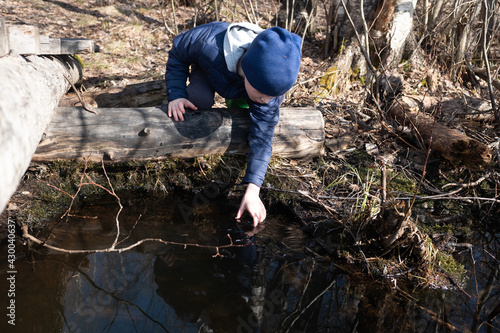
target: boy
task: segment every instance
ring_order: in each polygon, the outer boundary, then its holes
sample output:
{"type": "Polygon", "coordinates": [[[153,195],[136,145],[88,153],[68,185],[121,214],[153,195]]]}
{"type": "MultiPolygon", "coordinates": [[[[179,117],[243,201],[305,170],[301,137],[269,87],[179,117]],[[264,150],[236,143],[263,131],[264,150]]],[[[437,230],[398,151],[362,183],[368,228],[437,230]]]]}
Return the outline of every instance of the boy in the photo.
{"type": "Polygon", "coordinates": [[[227,100],[244,99],[248,102],[250,117],[252,122],[248,139],[249,147],[247,169],[243,182],[248,184],[236,217],[238,221],[246,210],[252,217],[254,227],[266,218],[266,210],[259,196],[260,190],[272,152],[272,140],[275,126],[279,118],[279,107],[284,99],[284,95],[293,85],[297,78],[300,66],[302,40],[299,36],[279,27],[264,30],[256,25],[248,23],[211,22],[194,28],[175,37],[170,51],[165,73],[168,102],[168,116],[173,117],[175,121],[182,120],[186,109],[210,109],[214,103],[215,91],[227,100]],[[186,88],[188,76],[190,83],[186,88]]]}

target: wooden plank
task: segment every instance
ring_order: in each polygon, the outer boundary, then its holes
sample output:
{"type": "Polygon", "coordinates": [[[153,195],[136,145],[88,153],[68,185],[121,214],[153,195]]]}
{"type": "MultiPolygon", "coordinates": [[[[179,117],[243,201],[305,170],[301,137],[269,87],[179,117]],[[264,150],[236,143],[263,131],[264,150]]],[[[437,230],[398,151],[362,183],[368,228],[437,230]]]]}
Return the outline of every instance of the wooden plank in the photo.
{"type": "MultiPolygon", "coordinates": [[[[99,115],[92,114],[80,108],[59,108],[45,131],[44,136],[33,157],[33,161],[47,161],[59,159],[73,159],[90,157],[94,160],[116,161],[145,160],[155,160],[173,157],[188,158],[212,154],[244,154],[248,151],[247,140],[250,124],[249,110],[229,109],[215,109],[200,111],[188,111],[185,115],[185,121],[176,122],[167,116],[165,107],[148,107],[144,108],[98,108],[99,115]]],[[[287,157],[298,158],[317,156],[323,154],[324,124],[321,112],[312,108],[281,108],[280,121],[276,127],[273,145],[273,154],[287,157]]]]}
{"type": "Polygon", "coordinates": [[[60,38],[61,48],[61,54],[72,54],[93,53],[95,50],[95,45],[93,41],[88,39],[78,38],[60,38]]]}
{"type": "Polygon", "coordinates": [[[10,51],[8,31],[4,18],[0,16],[0,57],[2,57],[9,54],[10,51]]]}
{"type": "Polygon", "coordinates": [[[40,53],[40,36],[38,26],[28,25],[14,24],[16,25],[8,25],[9,39],[10,50],[11,54],[18,55],[32,55],[40,53]]]}
{"type": "Polygon", "coordinates": [[[40,54],[49,55],[57,55],[61,54],[61,46],[60,39],[56,38],[51,38],[48,36],[43,35],[41,36],[40,37],[40,54]]]}
{"type": "MultiPolygon", "coordinates": [[[[95,43],[91,40],[83,38],[53,38],[39,34],[38,27],[31,25],[7,25],[8,35],[8,40],[10,41],[7,46],[12,54],[21,55],[67,55],[76,54],[93,53],[96,49],[95,43]]],[[[1,30],[0,32],[0,42],[1,40],[1,30]]],[[[2,54],[0,51],[0,57],[2,54]]]]}
{"type": "Polygon", "coordinates": [[[40,54],[45,55],[52,55],[75,54],[93,53],[95,49],[95,45],[93,41],[88,39],[80,38],[51,38],[47,36],[40,36],[40,54]]]}
{"type": "Polygon", "coordinates": [[[10,197],[15,191],[31,160],[32,155],[36,148],[60,98],[69,90],[70,85],[63,73],[74,83],[78,82],[81,78],[82,69],[80,62],[71,56],[48,57],[9,55],[0,59],[0,176],[0,213],[2,212],[10,197]]]}
{"type": "Polygon", "coordinates": [[[39,54],[48,55],[72,54],[93,53],[96,47],[93,41],[89,39],[83,38],[51,38],[47,36],[40,36],[40,50],[39,54]]]}

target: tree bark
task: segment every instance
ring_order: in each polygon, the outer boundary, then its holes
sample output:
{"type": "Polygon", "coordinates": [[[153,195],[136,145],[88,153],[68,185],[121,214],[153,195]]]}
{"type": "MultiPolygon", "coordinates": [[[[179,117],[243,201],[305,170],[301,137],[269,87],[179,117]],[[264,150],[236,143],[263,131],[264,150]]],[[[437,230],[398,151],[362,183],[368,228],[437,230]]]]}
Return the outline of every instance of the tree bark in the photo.
{"type": "MultiPolygon", "coordinates": [[[[337,74],[335,86],[341,90],[354,71],[360,76],[371,74],[375,71],[389,70],[397,67],[401,60],[406,40],[411,31],[414,11],[418,0],[387,0],[383,1],[367,0],[361,2],[357,1],[340,0],[340,4],[337,11],[332,7],[331,12],[328,18],[329,22],[334,22],[334,26],[327,27],[332,31],[333,36],[328,36],[327,40],[334,43],[332,51],[339,52],[335,55],[333,67],[337,74]],[[341,44],[337,47],[336,41],[341,44]]],[[[330,49],[329,45],[325,49],[330,49]]]]}
{"type": "Polygon", "coordinates": [[[0,213],[4,208],[10,197],[15,191],[25,171],[28,167],[32,156],[59,100],[68,90],[70,86],[68,79],[75,83],[82,78],[82,69],[80,63],[74,58],[70,56],[47,57],[35,56],[6,56],[0,58],[0,70],[1,76],[0,87],[0,171],[2,182],[0,189],[0,213]]]}
{"type": "MultiPolygon", "coordinates": [[[[165,107],[151,107],[147,108],[111,108],[99,109],[99,115],[90,114],[79,108],[59,108],[47,128],[32,160],[41,162],[59,159],[73,159],[89,157],[93,160],[101,160],[119,162],[135,160],[159,160],[172,157],[189,158],[212,154],[246,153],[248,132],[250,125],[248,110],[230,109],[215,109],[199,111],[187,111],[184,121],[176,122],[167,116],[165,107]]],[[[275,130],[273,145],[273,154],[287,157],[300,158],[318,156],[323,153],[324,125],[321,112],[312,108],[281,108],[280,113],[280,120],[275,130]]]]}
{"type": "Polygon", "coordinates": [[[413,18],[415,9],[417,4],[417,0],[398,0],[393,16],[392,27],[390,33],[388,52],[383,58],[384,67],[390,69],[396,68],[401,61],[405,43],[407,38],[411,32],[413,24],[413,18]]]}

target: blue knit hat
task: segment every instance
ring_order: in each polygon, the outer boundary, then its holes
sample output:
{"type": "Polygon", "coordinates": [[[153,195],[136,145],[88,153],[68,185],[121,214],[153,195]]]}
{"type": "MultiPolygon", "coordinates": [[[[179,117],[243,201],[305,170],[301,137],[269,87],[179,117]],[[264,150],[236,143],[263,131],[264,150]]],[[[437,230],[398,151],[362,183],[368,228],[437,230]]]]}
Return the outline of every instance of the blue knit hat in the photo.
{"type": "Polygon", "coordinates": [[[251,86],[266,95],[274,97],[283,95],[292,87],[296,80],[299,72],[301,55],[301,49],[302,39],[297,35],[279,27],[274,27],[265,30],[257,35],[241,59],[241,66],[246,77],[251,86]]]}

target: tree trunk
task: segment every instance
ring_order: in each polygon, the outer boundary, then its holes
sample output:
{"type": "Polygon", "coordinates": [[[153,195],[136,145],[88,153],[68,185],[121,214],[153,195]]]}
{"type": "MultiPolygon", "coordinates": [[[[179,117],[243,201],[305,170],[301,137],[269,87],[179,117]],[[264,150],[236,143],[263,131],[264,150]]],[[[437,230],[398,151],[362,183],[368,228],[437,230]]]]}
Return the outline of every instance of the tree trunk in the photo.
{"type": "Polygon", "coordinates": [[[37,56],[6,56],[0,58],[0,71],[1,75],[0,86],[0,171],[2,178],[2,184],[0,188],[0,213],[4,208],[10,197],[15,191],[25,171],[28,167],[32,156],[59,100],[68,90],[70,86],[68,79],[75,83],[82,78],[82,69],[80,63],[74,58],[70,56],[47,57],[37,56]]]}
{"type": "Polygon", "coordinates": [[[385,68],[392,69],[397,67],[401,61],[405,43],[407,38],[411,32],[414,12],[417,4],[417,0],[397,0],[397,4],[394,12],[391,29],[389,35],[389,46],[387,54],[383,54],[382,61],[385,68]]]}
{"type": "Polygon", "coordinates": [[[355,72],[362,76],[367,75],[372,64],[375,69],[380,68],[385,70],[397,67],[402,58],[405,42],[412,28],[413,14],[418,0],[390,0],[378,1],[374,0],[356,1],[343,0],[339,2],[339,7],[332,6],[327,20],[333,24],[327,28],[331,32],[327,37],[327,41],[334,46],[327,45],[325,48],[337,53],[334,58],[334,66],[337,77],[335,86],[341,89],[348,78],[355,72]]]}
{"type": "MultiPolygon", "coordinates": [[[[230,109],[216,109],[200,111],[188,111],[185,115],[185,120],[176,122],[167,116],[165,108],[150,107],[148,108],[111,108],[99,109],[99,115],[92,114],[79,108],[59,108],[48,126],[33,158],[34,161],[48,161],[58,159],[90,158],[96,160],[119,162],[135,160],[158,160],[172,157],[189,158],[211,154],[246,153],[248,132],[250,125],[248,110],[230,109]]],[[[318,156],[323,153],[324,130],[323,118],[320,111],[310,108],[281,108],[280,113],[280,120],[275,130],[273,145],[273,154],[288,157],[300,158],[318,156]]]]}
{"type": "Polygon", "coordinates": [[[316,0],[281,0],[282,4],[277,16],[277,20],[276,24],[297,34],[305,35],[308,29],[312,28],[311,26],[317,15],[318,6],[320,6],[320,2],[316,0]]]}

